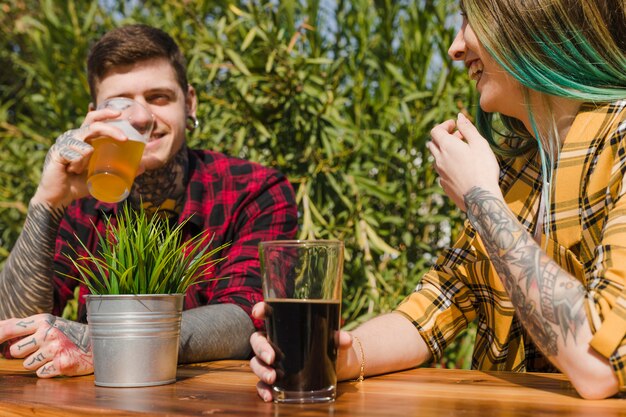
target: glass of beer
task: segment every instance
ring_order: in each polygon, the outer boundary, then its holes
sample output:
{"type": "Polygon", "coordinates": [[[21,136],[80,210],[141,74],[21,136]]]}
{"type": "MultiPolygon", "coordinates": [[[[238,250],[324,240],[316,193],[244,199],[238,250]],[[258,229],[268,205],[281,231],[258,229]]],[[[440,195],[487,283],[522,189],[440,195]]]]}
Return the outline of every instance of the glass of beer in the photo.
{"type": "Polygon", "coordinates": [[[109,203],[114,203],[124,200],[129,194],[136,175],[145,145],[150,137],[154,123],[153,117],[149,110],[135,100],[123,97],[116,97],[104,101],[97,107],[98,109],[109,108],[122,112],[118,118],[104,121],[123,131],[128,139],[127,141],[121,141],[105,136],[98,137],[90,140],[94,150],[89,163],[87,184],[90,194],[98,200],[109,203]]]}
{"type": "Polygon", "coordinates": [[[275,365],[277,378],[272,388],[274,401],[278,403],[311,403],[335,401],[337,384],[336,365],[341,312],[341,295],[343,268],[343,242],[330,240],[292,241],[263,241],[259,245],[263,291],[266,304],[266,327],[268,338],[276,353],[275,365]]]}

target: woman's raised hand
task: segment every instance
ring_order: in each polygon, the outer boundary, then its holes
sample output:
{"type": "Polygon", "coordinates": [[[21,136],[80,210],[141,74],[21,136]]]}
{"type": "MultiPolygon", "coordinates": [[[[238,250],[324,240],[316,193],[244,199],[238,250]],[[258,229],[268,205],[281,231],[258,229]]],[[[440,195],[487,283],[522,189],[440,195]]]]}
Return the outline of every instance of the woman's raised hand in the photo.
{"type": "Polygon", "coordinates": [[[497,160],[486,139],[482,137],[476,128],[463,114],[459,113],[457,120],[448,120],[434,127],[431,131],[431,142],[427,145],[435,159],[435,168],[440,177],[440,184],[446,193],[455,203],[458,207],[465,211],[464,196],[475,187],[491,192],[496,196],[502,197],[498,182],[500,169],[497,160]]]}

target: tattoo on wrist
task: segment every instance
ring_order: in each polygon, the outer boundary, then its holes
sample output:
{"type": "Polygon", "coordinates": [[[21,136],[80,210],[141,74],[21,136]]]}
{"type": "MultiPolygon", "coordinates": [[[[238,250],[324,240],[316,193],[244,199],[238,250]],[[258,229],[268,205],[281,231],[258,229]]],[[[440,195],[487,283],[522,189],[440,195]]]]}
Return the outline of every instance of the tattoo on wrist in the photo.
{"type": "Polygon", "coordinates": [[[87,325],[71,321],[65,319],[50,315],[49,319],[47,319],[47,323],[50,325],[44,337],[44,341],[45,341],[53,329],[57,329],[62,333],[84,353],[90,352],[90,342],[87,325]]]}

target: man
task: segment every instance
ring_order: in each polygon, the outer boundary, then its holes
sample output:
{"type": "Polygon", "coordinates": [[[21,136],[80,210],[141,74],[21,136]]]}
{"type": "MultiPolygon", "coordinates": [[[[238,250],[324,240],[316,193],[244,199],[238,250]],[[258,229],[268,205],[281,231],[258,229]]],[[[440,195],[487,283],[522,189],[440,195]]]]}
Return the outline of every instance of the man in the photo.
{"type": "MultiPolygon", "coordinates": [[[[187,292],[181,327],[180,362],[187,362],[232,357],[246,357],[249,353],[249,336],[262,322],[251,318],[251,306],[262,298],[257,246],[259,241],[292,238],[297,230],[297,210],[292,189],[286,178],[279,173],[256,164],[209,151],[191,150],[186,147],[185,132],[197,128],[195,89],[187,83],[185,61],[176,43],[163,31],[144,25],[130,25],[109,32],[93,46],[88,58],[88,76],[92,103],[81,128],[69,131],[59,137],[48,153],[39,186],[31,201],[22,233],[0,274],[0,321],[0,343],[12,339],[8,355],[25,359],[24,367],[37,371],[38,376],[81,375],[93,372],[87,325],[58,318],[79,283],[65,276],[78,276],[68,257],[78,245],[78,239],[88,244],[93,252],[97,251],[95,229],[102,228],[107,216],[115,214],[126,204],[168,217],[173,225],[191,217],[184,230],[186,240],[202,232],[215,233],[212,245],[231,244],[220,256],[228,257],[213,270],[213,276],[230,278],[198,284],[187,292]],[[92,149],[89,141],[104,134],[125,141],[125,134],[102,121],[118,116],[113,110],[94,110],[99,103],[111,97],[127,97],[140,102],[153,113],[155,125],[141,160],[140,172],[126,201],[118,204],[102,203],[89,196],[86,185],[86,172],[92,149]]],[[[79,321],[85,323],[84,295],[88,291],[80,287],[79,321]]]]}

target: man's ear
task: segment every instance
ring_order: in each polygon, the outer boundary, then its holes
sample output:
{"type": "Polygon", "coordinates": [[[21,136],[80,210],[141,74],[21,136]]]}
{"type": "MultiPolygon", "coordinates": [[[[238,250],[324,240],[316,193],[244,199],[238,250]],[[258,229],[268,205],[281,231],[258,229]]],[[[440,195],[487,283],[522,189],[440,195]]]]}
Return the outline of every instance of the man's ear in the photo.
{"type": "Polygon", "coordinates": [[[197,98],[195,90],[192,85],[188,85],[188,88],[186,98],[186,106],[187,116],[191,116],[195,118],[196,118],[197,102],[197,98]]]}

